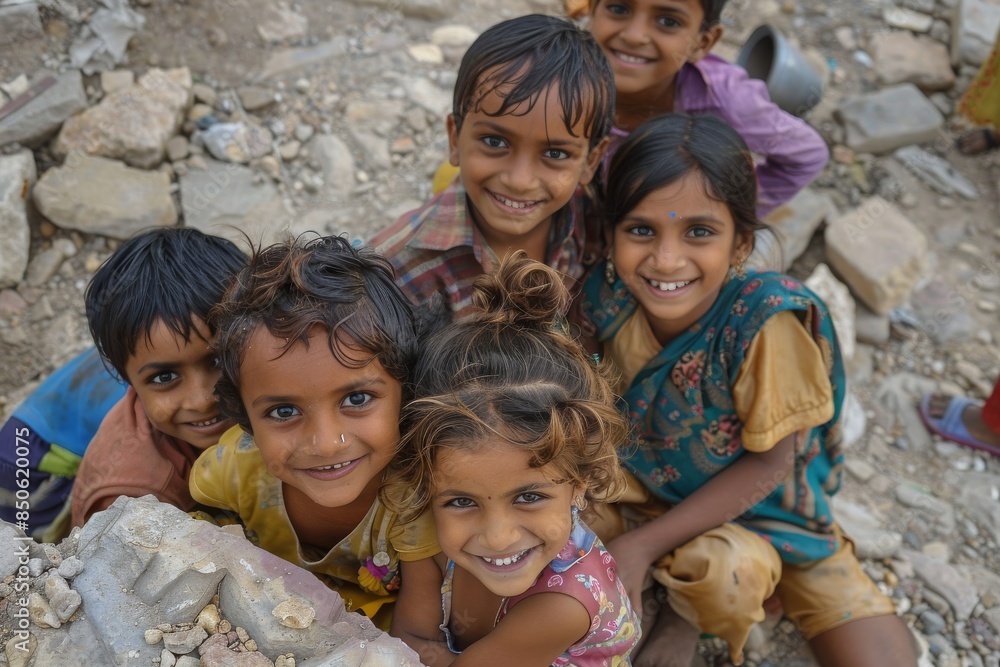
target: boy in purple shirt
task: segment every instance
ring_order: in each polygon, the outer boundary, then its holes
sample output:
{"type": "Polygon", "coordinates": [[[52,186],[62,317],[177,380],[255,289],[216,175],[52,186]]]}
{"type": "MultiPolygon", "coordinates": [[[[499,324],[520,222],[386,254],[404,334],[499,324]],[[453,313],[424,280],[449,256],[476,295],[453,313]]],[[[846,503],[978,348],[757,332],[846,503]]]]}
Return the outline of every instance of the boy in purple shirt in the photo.
{"type": "Polygon", "coordinates": [[[615,120],[609,156],[632,130],[649,118],[667,112],[716,115],[732,125],[758,159],[758,215],[762,218],[790,199],[821,172],[830,157],[825,142],[811,126],[781,109],[770,100],[764,81],[750,79],[744,69],[709,53],[724,32],[719,17],[727,0],[591,0],[590,29],[606,53],[615,76],[616,94],[615,120]]]}

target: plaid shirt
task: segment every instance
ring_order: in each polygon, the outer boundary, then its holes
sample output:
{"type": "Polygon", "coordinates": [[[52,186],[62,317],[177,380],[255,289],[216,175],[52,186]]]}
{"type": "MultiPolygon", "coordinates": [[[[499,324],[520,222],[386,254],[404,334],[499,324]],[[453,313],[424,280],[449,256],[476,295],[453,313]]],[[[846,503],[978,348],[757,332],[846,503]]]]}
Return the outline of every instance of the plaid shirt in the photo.
{"type": "MultiPolygon", "coordinates": [[[[402,215],[395,223],[376,234],[369,242],[390,260],[397,273],[397,283],[416,305],[426,304],[434,311],[446,306],[453,317],[464,314],[470,308],[474,279],[493,270],[499,260],[468,213],[466,196],[459,178],[422,207],[402,215]]],[[[564,275],[564,282],[574,295],[578,290],[578,284],[586,269],[600,258],[596,251],[584,250],[584,224],[576,224],[585,209],[583,188],[578,188],[568,204],[553,216],[547,249],[546,263],[564,275]]]]}

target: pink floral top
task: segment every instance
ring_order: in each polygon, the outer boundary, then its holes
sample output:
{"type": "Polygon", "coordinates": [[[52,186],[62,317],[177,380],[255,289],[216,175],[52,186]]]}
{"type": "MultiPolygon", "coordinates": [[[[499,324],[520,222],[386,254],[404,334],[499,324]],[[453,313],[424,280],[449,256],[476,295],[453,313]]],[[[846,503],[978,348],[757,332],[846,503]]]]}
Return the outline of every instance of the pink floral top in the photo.
{"type": "MultiPolygon", "coordinates": [[[[595,534],[582,521],[577,521],[567,543],[557,556],[540,574],[534,585],[519,595],[505,599],[497,615],[497,623],[519,602],[532,595],[545,592],[559,592],[578,599],[590,613],[592,621],[588,633],[578,642],[570,647],[551,664],[555,667],[620,667],[632,665],[629,656],[641,636],[639,620],[632,610],[627,593],[617,576],[615,561],[595,534]]],[[[445,617],[442,626],[450,648],[454,649],[448,629],[453,565],[450,560],[441,594],[445,617]]]]}

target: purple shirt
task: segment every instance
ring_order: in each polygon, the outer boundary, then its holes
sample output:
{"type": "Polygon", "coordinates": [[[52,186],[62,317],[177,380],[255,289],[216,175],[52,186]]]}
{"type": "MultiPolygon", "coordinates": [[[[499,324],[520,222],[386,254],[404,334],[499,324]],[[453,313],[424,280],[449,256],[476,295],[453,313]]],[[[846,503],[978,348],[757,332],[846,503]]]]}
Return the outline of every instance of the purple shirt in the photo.
{"type": "MultiPolygon", "coordinates": [[[[686,63],[678,73],[675,84],[675,98],[673,111],[694,115],[713,114],[728,122],[742,137],[750,149],[759,159],[757,164],[758,184],[758,215],[762,218],[792,197],[820,173],[828,161],[829,153],[825,142],[815,129],[802,120],[784,111],[771,101],[764,82],[750,77],[744,69],[710,53],[700,61],[686,63]]],[[[612,129],[611,155],[629,133],[616,127],[612,129]]]]}

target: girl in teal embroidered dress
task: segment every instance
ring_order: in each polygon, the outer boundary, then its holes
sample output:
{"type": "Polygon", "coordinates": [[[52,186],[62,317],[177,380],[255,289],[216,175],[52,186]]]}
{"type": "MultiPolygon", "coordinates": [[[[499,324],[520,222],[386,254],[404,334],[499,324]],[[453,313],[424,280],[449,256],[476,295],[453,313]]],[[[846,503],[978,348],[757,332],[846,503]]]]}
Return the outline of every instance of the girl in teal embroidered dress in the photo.
{"type": "MultiPolygon", "coordinates": [[[[744,272],[742,266],[753,247],[753,232],[761,227],[756,217],[756,187],[753,159],[738,133],[715,117],[669,114],[650,120],[634,132],[613,157],[604,194],[605,228],[611,243],[608,259],[586,279],[580,308],[585,331],[591,323],[606,360],[622,373],[621,394],[634,424],[635,445],[623,454],[623,462],[650,499],[640,520],[622,510],[625,534],[597,533],[606,539],[634,605],[641,600],[644,576],[652,565],[654,578],[665,586],[673,608],[689,623],[729,641],[731,659],[739,665],[750,626],[763,619],[762,602],[775,592],[824,665],[915,665],[912,641],[890,602],[865,575],[832,517],[830,498],[839,488],[843,458],[839,420],[846,389],[843,362],[828,310],[816,295],[789,275],[744,272]]],[[[644,636],[653,636],[639,654],[656,644],[657,629],[644,617],[644,636]]]]}

